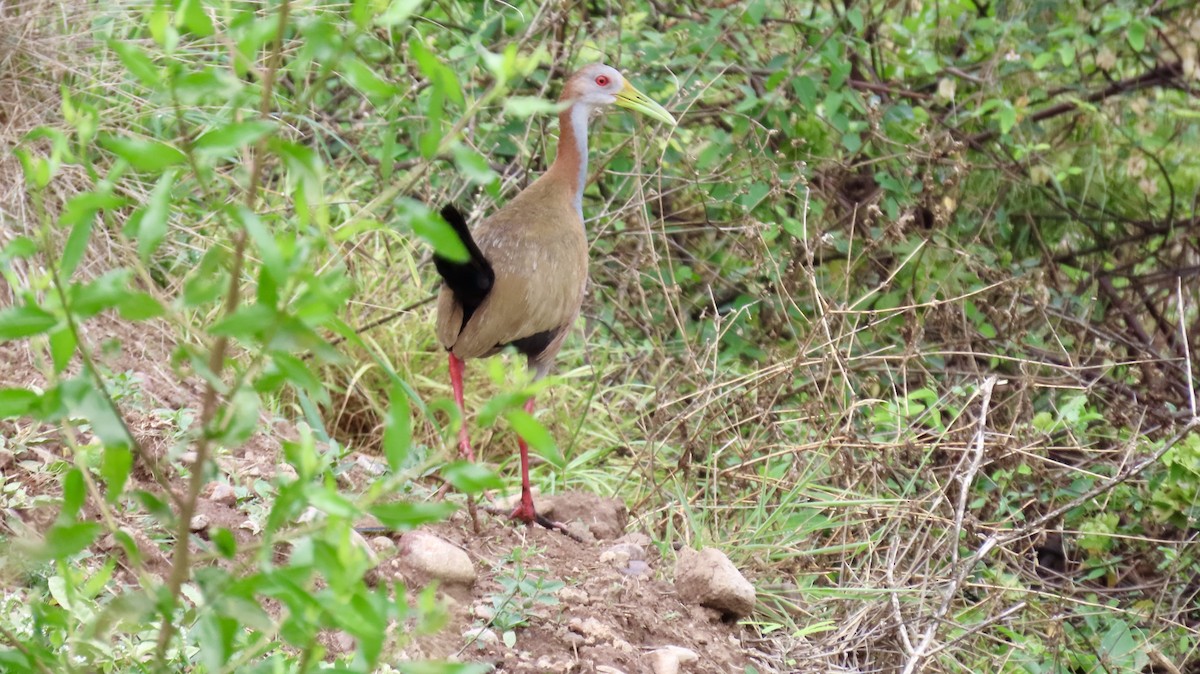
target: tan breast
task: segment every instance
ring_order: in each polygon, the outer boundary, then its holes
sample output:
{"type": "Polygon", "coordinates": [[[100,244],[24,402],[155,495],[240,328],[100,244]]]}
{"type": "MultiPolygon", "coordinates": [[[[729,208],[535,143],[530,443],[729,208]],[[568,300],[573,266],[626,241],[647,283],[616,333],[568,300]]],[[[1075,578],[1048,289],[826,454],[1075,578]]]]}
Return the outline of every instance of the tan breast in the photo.
{"type": "MultiPolygon", "coordinates": [[[[587,276],[587,240],[579,213],[571,206],[569,194],[548,175],[538,180],[474,229],[473,236],[495,272],[495,283],[490,293],[464,327],[461,310],[450,291],[444,285],[439,296],[437,329],[441,344],[461,358],[486,357],[513,341],[551,330],[568,329],[578,314],[585,292],[587,276]]],[[[552,358],[562,340],[558,339],[545,358],[552,358]]]]}

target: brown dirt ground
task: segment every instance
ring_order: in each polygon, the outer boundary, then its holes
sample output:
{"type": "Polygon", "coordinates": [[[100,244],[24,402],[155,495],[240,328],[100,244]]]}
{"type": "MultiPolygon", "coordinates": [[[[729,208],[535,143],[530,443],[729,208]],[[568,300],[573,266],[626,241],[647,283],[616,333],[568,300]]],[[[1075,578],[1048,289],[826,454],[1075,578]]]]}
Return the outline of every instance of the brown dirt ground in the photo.
{"type": "MultiPolygon", "coordinates": [[[[447,628],[432,637],[419,639],[406,649],[412,657],[451,658],[491,664],[497,672],[606,672],[605,666],[628,674],[651,671],[645,654],[667,645],[687,648],[699,655],[699,661],[684,666],[681,672],[699,674],[742,673],[753,660],[760,671],[772,671],[744,641],[755,637],[748,629],[722,621],[714,611],[681,603],[671,582],[673,559],[663,560],[653,545],[645,547],[650,573],[628,574],[602,558],[603,553],[614,541],[577,542],[557,532],[515,525],[503,518],[480,514],[480,534],[473,534],[467,515],[461,513],[450,521],[426,529],[468,552],[480,577],[469,590],[449,587],[443,595],[450,598],[451,618],[447,628]],[[555,595],[559,603],[541,608],[516,635],[516,644],[511,649],[501,641],[469,643],[464,633],[487,624],[477,615],[493,605],[493,597],[504,594],[498,578],[512,570],[511,564],[500,563],[518,547],[531,553],[522,561],[527,573],[566,583],[555,595]]],[[[593,500],[591,494],[570,494],[558,498],[593,500]]]]}
{"type": "MultiPolygon", "coordinates": [[[[643,654],[661,646],[682,646],[699,654],[699,660],[682,668],[683,674],[741,673],[751,662],[763,672],[777,671],[765,656],[752,649],[753,634],[739,626],[722,622],[707,609],[685,606],[675,596],[671,582],[673,559],[663,559],[654,545],[645,546],[650,573],[630,576],[600,557],[611,541],[578,543],[557,532],[515,526],[505,519],[480,513],[481,532],[475,535],[465,512],[429,530],[468,552],[480,577],[469,591],[442,593],[449,607],[450,622],[442,632],[407,643],[405,654],[412,658],[449,658],[493,664],[498,672],[610,672],[651,672],[643,654]],[[488,645],[468,644],[462,633],[485,623],[475,613],[500,590],[499,576],[510,571],[503,561],[518,546],[530,551],[524,567],[567,585],[556,594],[559,603],[532,613],[528,626],[517,628],[515,647],[507,648],[501,640],[488,645]]],[[[181,382],[169,363],[174,344],[167,331],[154,323],[131,325],[110,316],[98,316],[87,323],[86,332],[94,348],[107,342],[120,348],[96,348],[97,358],[109,373],[138,375],[119,404],[148,461],[154,461],[179,485],[187,467],[179,455],[185,450],[162,417],[163,411],[199,408],[200,385],[181,382]]],[[[1,527],[17,535],[45,530],[57,515],[60,481],[47,467],[67,458],[57,428],[20,421],[0,422],[0,478],[21,482],[25,502],[9,508],[1,527]]],[[[222,479],[237,489],[288,468],[279,462],[278,439],[292,434],[286,424],[263,419],[271,434],[261,433],[244,446],[216,456],[222,479]]],[[[256,535],[247,503],[255,499],[209,498],[214,485],[208,485],[197,511],[213,526],[227,527],[244,543],[256,535]]],[[[43,386],[37,354],[23,342],[0,344],[0,386],[43,386]]],[[[136,509],[115,512],[119,525],[134,534],[151,573],[166,574],[165,540],[151,540],[148,517],[136,509]]],[[[560,500],[558,518],[611,508],[611,502],[586,494],[560,500]]],[[[127,488],[158,491],[147,470],[136,467],[127,488]]],[[[330,634],[327,642],[331,655],[352,647],[354,643],[330,634]]],[[[96,542],[97,553],[116,552],[111,535],[96,542]]],[[[592,528],[605,537],[620,534],[610,525],[592,528]]],[[[95,508],[85,508],[84,516],[97,516],[95,508]]]]}

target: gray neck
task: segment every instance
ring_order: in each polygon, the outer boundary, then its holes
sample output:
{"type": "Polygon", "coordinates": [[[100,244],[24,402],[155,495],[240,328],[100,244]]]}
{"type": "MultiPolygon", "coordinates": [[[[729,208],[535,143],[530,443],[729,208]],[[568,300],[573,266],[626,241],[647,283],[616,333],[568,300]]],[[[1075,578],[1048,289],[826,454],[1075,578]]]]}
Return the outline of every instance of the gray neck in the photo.
{"type": "Polygon", "coordinates": [[[582,206],[582,199],[588,176],[588,124],[591,110],[589,106],[577,102],[570,110],[571,138],[574,142],[578,160],[576,187],[574,197],[574,204],[582,222],[583,217],[582,206]]]}

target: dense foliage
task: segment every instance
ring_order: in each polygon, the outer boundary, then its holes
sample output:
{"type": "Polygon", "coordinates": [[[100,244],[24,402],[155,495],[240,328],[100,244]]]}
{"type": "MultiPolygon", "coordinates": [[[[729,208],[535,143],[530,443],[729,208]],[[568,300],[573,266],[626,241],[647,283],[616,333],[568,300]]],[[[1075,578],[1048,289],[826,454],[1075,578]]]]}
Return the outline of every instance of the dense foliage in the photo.
{"type": "Polygon", "coordinates": [[[316,634],[342,630],[357,641],[348,672],[393,665],[404,640],[441,622],[433,596],[367,584],[368,555],[351,541],[350,527],[364,512],[401,531],[448,515],[423,478],[437,473],[468,494],[499,486],[492,471],[447,461],[456,424],[425,303],[436,287],[427,252],[457,245],[430,208],[451,200],[478,217],[536,178],[553,152],[555,88],[574,67],[600,59],[618,67],[681,121],[655,133],[632,115],[612,115],[593,125],[591,179],[584,203],[594,263],[583,323],[564,351],[545,414],[532,421],[518,408],[528,390],[516,359],[475,367],[481,425],[513,425],[538,442],[535,480],[547,489],[580,487],[621,496],[657,541],[720,545],[759,585],[761,610],[749,626],[775,642],[779,671],[1181,671],[1198,663],[1200,435],[1195,426],[1200,309],[1199,12],[1193,2],[966,1],[481,3],[360,0],[339,5],[162,0],[48,11],[35,1],[1,11],[0,44],[13,44],[4,86],[11,104],[0,248],[0,355],[24,354],[37,372],[0,371],[5,513],[55,509],[46,526],[7,525],[0,663],[13,671],[312,671],[325,656],[316,634]],[[260,508],[253,543],[220,529],[205,541],[191,535],[199,495],[227,472],[217,460],[273,434],[272,417],[291,427],[279,449],[292,474],[263,479],[239,498],[260,508]],[[85,328],[115,315],[169,334],[170,363],[156,363],[196,404],[162,409],[139,402],[139,372],[106,369],[101,355],[113,348],[85,328]],[[338,482],[348,455],[379,450],[388,470],[361,491],[338,482]],[[29,448],[52,454],[32,479],[20,472],[29,448]],[[169,442],[151,443],[137,420],[151,418],[169,442]],[[148,547],[167,561],[152,573],[148,547]]]}

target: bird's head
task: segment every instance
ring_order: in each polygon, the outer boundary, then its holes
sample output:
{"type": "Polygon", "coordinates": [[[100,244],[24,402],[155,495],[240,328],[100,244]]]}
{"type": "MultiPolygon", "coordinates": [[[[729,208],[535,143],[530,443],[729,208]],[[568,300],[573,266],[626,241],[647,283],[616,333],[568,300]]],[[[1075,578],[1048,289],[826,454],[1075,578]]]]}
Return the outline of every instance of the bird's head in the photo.
{"type": "Polygon", "coordinates": [[[674,125],[676,121],[672,115],[660,105],[650,99],[630,84],[615,68],[599,63],[586,65],[569,78],[563,90],[562,100],[581,103],[594,109],[614,104],[646,115],[652,118],[674,125]]]}

